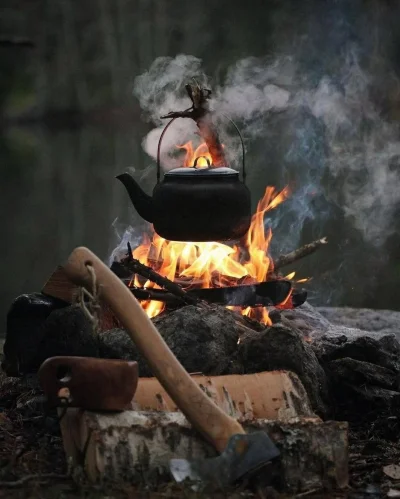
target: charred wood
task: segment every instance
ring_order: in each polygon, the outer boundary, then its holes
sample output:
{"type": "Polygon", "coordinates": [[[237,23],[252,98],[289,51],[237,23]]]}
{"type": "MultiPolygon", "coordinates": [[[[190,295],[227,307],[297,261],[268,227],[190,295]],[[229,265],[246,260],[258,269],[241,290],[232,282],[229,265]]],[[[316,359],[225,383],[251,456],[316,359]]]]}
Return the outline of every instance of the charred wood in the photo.
{"type": "Polygon", "coordinates": [[[182,289],[182,287],[167,278],[162,276],[151,268],[143,264],[138,260],[130,256],[129,256],[120,262],[113,262],[111,269],[120,275],[125,271],[129,271],[132,275],[137,274],[153,282],[179,298],[186,304],[199,304],[200,300],[187,294],[188,293],[182,289]]]}
{"type": "Polygon", "coordinates": [[[293,290],[291,297],[292,301],[293,308],[296,308],[302,305],[306,302],[308,294],[306,289],[301,289],[299,290],[293,290]]]}
{"type": "MultiPolygon", "coordinates": [[[[234,286],[227,288],[216,288],[192,289],[186,292],[187,294],[203,300],[209,303],[216,303],[221,305],[247,307],[267,307],[278,304],[284,300],[286,296],[283,295],[284,289],[280,287],[284,281],[268,281],[255,286],[253,290],[250,285],[247,293],[243,292],[242,287],[240,287],[236,290],[234,286]],[[263,296],[257,293],[257,287],[267,287],[264,285],[270,285],[270,289],[269,296],[263,296]],[[272,288],[276,285],[276,289],[272,288]]],[[[165,303],[168,307],[172,308],[185,305],[185,303],[182,299],[164,290],[148,288],[142,288],[130,287],[132,294],[139,300],[146,301],[151,300],[165,303]]],[[[291,296],[293,307],[297,307],[305,303],[307,296],[307,290],[294,290],[291,296]]]]}

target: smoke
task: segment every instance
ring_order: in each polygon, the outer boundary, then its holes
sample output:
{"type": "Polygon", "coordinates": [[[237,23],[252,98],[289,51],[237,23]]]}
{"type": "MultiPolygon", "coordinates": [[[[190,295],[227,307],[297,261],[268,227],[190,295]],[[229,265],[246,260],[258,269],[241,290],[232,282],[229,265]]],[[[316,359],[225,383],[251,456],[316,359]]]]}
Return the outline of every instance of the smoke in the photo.
{"type": "Polygon", "coordinates": [[[136,229],[131,226],[126,227],[119,224],[117,218],[112,225],[115,233],[116,240],[118,241],[118,245],[113,250],[109,257],[108,261],[108,265],[110,268],[114,261],[120,261],[127,256],[128,249],[128,241],[131,245],[133,249],[138,246],[142,243],[142,236],[136,229]]]}
{"type": "MultiPolygon", "coordinates": [[[[157,149],[161,134],[166,123],[161,117],[172,111],[184,110],[192,105],[184,89],[184,85],[192,78],[196,78],[202,85],[207,85],[207,81],[202,72],[201,65],[202,61],[194,56],[179,55],[175,58],[163,57],[157,58],[146,72],[136,78],[134,86],[134,95],[138,98],[145,117],[158,126],[147,135],[143,142],[143,148],[153,159],[157,159],[157,149]]],[[[161,163],[166,170],[179,166],[177,160],[170,156],[170,151],[176,151],[176,146],[184,143],[191,139],[197,130],[196,124],[191,120],[177,120],[163,139],[161,154],[161,163]]]]}
{"type": "MultiPolygon", "coordinates": [[[[262,159],[273,158],[275,163],[279,163],[279,171],[272,178],[281,188],[286,181],[293,185],[293,196],[267,222],[274,227],[284,222],[286,230],[280,241],[282,248],[293,248],[299,241],[304,224],[310,220],[322,226],[327,220],[334,204],[342,210],[347,221],[361,233],[366,242],[376,246],[382,245],[390,235],[393,227],[392,219],[400,199],[400,143],[397,126],[384,113],[377,97],[384,81],[384,89],[397,88],[398,82],[388,63],[375,53],[374,63],[367,61],[354,42],[336,54],[332,53],[329,70],[317,71],[304,60],[304,47],[293,49],[291,54],[280,53],[273,59],[247,58],[239,61],[228,69],[222,84],[213,85],[212,79],[206,77],[201,60],[193,56],[181,54],[174,58],[162,57],[155,60],[148,71],[135,80],[134,93],[147,117],[157,125],[144,139],[143,148],[152,158],[156,157],[157,146],[164,124],[160,116],[169,112],[189,108],[190,102],[184,91],[184,85],[193,77],[213,89],[212,106],[216,114],[229,159],[238,167],[240,155],[240,143],[225,118],[231,118],[240,125],[252,163],[249,175],[251,186],[271,183],[265,167],[252,151],[261,149],[256,145],[262,142],[262,159]]],[[[193,138],[197,128],[191,121],[180,119],[170,127],[163,143],[162,164],[167,169],[177,166],[177,160],[168,154],[175,146],[193,138]]]]}

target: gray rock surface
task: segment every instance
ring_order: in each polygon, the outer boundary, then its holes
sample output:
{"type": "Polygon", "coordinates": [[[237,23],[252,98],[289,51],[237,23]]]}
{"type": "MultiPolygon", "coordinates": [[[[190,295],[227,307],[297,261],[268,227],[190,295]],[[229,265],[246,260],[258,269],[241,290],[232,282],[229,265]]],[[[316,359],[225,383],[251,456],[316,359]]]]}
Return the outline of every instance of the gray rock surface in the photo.
{"type": "Polygon", "coordinates": [[[320,307],[315,310],[320,313],[323,317],[333,324],[351,328],[355,328],[375,333],[386,334],[394,334],[400,340],[400,311],[365,309],[360,309],[345,307],[320,307]]]}
{"type": "MultiPolygon", "coordinates": [[[[371,320],[358,320],[350,318],[357,315],[357,309],[345,309],[315,308],[306,302],[305,304],[295,309],[282,311],[282,319],[284,323],[301,331],[304,336],[312,339],[323,335],[336,336],[346,335],[349,338],[354,338],[362,336],[367,336],[373,338],[378,338],[393,333],[400,342],[400,329],[395,327],[397,316],[400,321],[400,312],[382,311],[369,311],[372,313],[366,315],[360,312],[359,317],[369,317],[371,320]],[[356,325],[366,326],[362,329],[356,325]],[[371,318],[375,316],[375,323],[371,318]],[[379,313],[381,318],[377,319],[379,313]],[[382,327],[377,325],[382,323],[382,327]]],[[[359,309],[365,312],[366,309],[359,309]]]]}

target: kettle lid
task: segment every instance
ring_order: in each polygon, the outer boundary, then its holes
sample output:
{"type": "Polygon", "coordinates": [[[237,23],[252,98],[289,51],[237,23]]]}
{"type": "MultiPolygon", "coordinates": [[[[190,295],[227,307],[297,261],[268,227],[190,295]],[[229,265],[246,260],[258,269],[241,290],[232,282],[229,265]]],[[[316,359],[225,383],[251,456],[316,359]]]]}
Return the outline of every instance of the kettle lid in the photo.
{"type": "Polygon", "coordinates": [[[208,176],[212,177],[221,176],[238,176],[239,172],[231,168],[225,167],[209,168],[211,167],[179,167],[171,170],[165,173],[165,176],[171,177],[176,176],[186,176],[202,176],[200,177],[208,176]]]}

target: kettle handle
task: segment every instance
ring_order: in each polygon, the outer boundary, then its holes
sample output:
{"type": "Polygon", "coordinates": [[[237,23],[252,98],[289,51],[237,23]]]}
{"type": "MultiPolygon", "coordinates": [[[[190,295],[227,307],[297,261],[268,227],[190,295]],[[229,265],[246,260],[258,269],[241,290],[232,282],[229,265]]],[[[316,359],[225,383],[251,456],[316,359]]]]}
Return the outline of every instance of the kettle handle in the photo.
{"type": "MultiPolygon", "coordinates": [[[[157,183],[161,182],[160,181],[161,175],[161,165],[160,161],[161,149],[161,144],[164,136],[166,132],[169,127],[178,117],[173,117],[167,124],[163,130],[160,137],[157,150],[157,183]]],[[[227,116],[223,114],[224,117],[233,125],[237,132],[239,136],[241,142],[242,152],[242,175],[243,183],[245,183],[246,176],[245,163],[245,147],[242,135],[239,129],[236,124],[232,119],[227,116]]]]}

